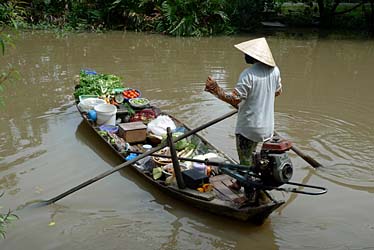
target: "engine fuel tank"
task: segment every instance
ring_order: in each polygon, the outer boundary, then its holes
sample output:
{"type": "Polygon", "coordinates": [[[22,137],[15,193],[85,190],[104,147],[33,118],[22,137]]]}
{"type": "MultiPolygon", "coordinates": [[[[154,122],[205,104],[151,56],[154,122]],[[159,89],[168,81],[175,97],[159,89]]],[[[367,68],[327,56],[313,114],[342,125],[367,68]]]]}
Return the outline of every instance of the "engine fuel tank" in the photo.
{"type": "Polygon", "coordinates": [[[286,139],[282,138],[278,136],[274,136],[269,140],[263,143],[262,150],[267,151],[276,152],[280,152],[278,153],[284,152],[292,148],[292,142],[286,139]]]}

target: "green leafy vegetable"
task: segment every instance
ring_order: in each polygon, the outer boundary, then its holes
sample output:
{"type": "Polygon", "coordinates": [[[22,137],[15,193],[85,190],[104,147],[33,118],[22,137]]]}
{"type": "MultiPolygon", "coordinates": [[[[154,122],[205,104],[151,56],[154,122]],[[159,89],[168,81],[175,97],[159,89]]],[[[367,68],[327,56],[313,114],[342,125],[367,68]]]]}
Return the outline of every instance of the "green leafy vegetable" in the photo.
{"type": "Polygon", "coordinates": [[[123,87],[120,77],[110,74],[87,74],[83,69],[80,73],[79,83],[76,87],[74,94],[75,97],[77,98],[82,95],[88,95],[107,96],[113,93],[114,89],[123,87]]]}
{"type": "Polygon", "coordinates": [[[127,110],[130,116],[136,115],[135,114],[135,112],[133,108],[127,103],[125,103],[124,106],[127,110]]]}
{"type": "Polygon", "coordinates": [[[135,99],[130,99],[130,103],[137,105],[147,105],[149,102],[149,100],[145,98],[133,98],[135,99]]]}
{"type": "Polygon", "coordinates": [[[155,180],[159,179],[162,175],[162,168],[160,167],[154,167],[152,171],[153,177],[155,180]]]}
{"type": "MultiPolygon", "coordinates": [[[[190,144],[187,139],[188,138],[185,138],[175,143],[175,149],[179,151],[180,150],[184,149],[189,146],[190,146],[190,144]]],[[[174,139],[184,134],[181,132],[175,132],[173,133],[172,134],[173,139],[174,139]]],[[[162,141],[166,140],[167,136],[168,135],[164,135],[162,141]]]]}

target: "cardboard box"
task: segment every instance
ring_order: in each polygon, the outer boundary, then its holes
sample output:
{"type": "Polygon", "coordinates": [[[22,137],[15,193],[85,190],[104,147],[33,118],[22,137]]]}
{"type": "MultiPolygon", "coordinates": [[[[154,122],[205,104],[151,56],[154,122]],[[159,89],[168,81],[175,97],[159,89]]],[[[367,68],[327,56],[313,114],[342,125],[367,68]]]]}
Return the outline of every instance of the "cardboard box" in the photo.
{"type": "Polygon", "coordinates": [[[130,122],[126,123],[122,123],[118,125],[119,127],[119,136],[123,138],[126,142],[131,143],[138,142],[142,142],[146,140],[146,132],[147,126],[141,122],[130,122]]]}

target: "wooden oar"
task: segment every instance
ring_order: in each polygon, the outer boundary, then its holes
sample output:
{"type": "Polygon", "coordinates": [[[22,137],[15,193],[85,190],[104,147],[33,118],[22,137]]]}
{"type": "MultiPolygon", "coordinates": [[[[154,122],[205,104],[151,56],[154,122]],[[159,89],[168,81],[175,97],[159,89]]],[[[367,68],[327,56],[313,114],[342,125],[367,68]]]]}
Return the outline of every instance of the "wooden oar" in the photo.
{"type": "MultiPolygon", "coordinates": [[[[248,170],[249,168],[249,166],[245,165],[235,164],[231,163],[223,162],[212,161],[207,159],[202,160],[200,159],[187,158],[183,157],[178,157],[176,158],[180,161],[186,161],[204,164],[213,166],[222,167],[233,168],[241,170],[248,170]]],[[[162,158],[172,159],[173,157],[170,155],[165,155],[152,153],[151,156],[162,158]]],[[[135,151],[126,151],[129,153],[141,154],[143,152],[135,151]]]]}
{"type": "MultiPolygon", "coordinates": [[[[152,154],[167,146],[167,140],[158,146],[142,154],[131,160],[125,162],[117,166],[112,169],[105,172],[74,187],[59,195],[48,200],[41,202],[41,205],[48,205],[57,201],[95,182],[113,173],[118,171],[123,168],[128,166],[143,158],[152,154]]],[[[220,117],[206,123],[192,130],[188,131],[182,135],[172,140],[174,143],[179,141],[206,128],[227,118],[237,113],[237,110],[234,110],[220,117]]]]}
{"type": "MultiPolygon", "coordinates": [[[[323,165],[318,162],[310,156],[302,152],[297,146],[293,145],[291,147],[292,152],[293,151],[299,156],[307,162],[314,168],[323,167],[323,165]]],[[[274,130],[274,135],[279,136],[281,136],[275,131],[274,130]]]]}

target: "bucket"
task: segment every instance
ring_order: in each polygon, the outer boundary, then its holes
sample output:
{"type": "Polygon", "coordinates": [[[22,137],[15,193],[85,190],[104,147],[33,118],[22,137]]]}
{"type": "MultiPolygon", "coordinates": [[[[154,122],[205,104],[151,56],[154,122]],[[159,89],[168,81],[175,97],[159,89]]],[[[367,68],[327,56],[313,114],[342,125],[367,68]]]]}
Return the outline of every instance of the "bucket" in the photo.
{"type": "Polygon", "coordinates": [[[92,109],[97,105],[106,103],[105,100],[97,98],[85,98],[87,99],[83,99],[79,104],[80,109],[84,112],[87,112],[92,109]]]}
{"type": "Polygon", "coordinates": [[[117,108],[114,105],[105,103],[106,104],[100,104],[95,106],[94,108],[97,114],[97,125],[115,125],[117,108]]]}

